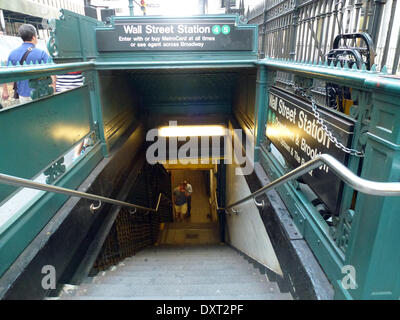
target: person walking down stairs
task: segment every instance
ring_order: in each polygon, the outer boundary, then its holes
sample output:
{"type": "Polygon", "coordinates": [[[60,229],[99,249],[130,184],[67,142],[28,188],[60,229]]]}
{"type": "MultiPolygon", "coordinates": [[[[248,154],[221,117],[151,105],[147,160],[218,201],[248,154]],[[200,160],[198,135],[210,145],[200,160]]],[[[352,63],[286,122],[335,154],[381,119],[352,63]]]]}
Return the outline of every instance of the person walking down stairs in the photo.
{"type": "Polygon", "coordinates": [[[175,218],[174,220],[178,222],[182,222],[185,217],[186,216],[188,207],[187,206],[187,197],[185,189],[185,184],[181,183],[174,189],[173,193],[173,197],[175,212],[175,218]]]}
{"type": "Polygon", "coordinates": [[[187,208],[188,206],[187,213],[187,218],[189,218],[191,213],[191,197],[193,190],[191,183],[190,185],[186,180],[182,183],[185,185],[185,189],[187,198],[187,208]]]}

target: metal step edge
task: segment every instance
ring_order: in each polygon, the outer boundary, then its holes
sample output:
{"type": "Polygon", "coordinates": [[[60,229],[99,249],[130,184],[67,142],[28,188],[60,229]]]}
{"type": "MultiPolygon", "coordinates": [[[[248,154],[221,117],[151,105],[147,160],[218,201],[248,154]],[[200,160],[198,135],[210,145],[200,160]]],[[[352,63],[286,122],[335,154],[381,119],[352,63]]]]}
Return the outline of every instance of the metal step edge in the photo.
{"type": "Polygon", "coordinates": [[[267,278],[260,275],[254,275],[241,275],[225,277],[218,276],[212,277],[201,276],[197,277],[196,276],[188,277],[162,277],[162,279],[158,278],[147,278],[132,276],[124,276],[102,277],[96,277],[89,282],[84,283],[99,284],[110,284],[114,283],[116,284],[125,282],[125,283],[141,285],[162,284],[173,284],[177,283],[184,284],[209,284],[250,282],[256,281],[263,282],[268,282],[267,278]]]}
{"type": "Polygon", "coordinates": [[[236,283],[234,284],[221,284],[215,285],[203,284],[187,286],[189,285],[149,285],[145,286],[141,285],[136,286],[120,285],[105,284],[83,285],[76,293],[77,296],[83,295],[96,296],[140,296],[140,297],[153,295],[156,293],[167,296],[174,295],[184,295],[188,297],[203,295],[216,295],[243,294],[281,293],[279,291],[275,291],[275,287],[269,283],[248,283],[244,284],[236,283]]]}
{"type": "Polygon", "coordinates": [[[192,297],[188,298],[187,296],[154,296],[132,297],[110,297],[88,296],[79,296],[69,297],[61,300],[165,300],[214,300],[266,300],[264,301],[273,300],[294,300],[290,294],[286,293],[271,294],[265,293],[267,294],[247,295],[236,295],[214,296],[200,296],[192,297]]]}

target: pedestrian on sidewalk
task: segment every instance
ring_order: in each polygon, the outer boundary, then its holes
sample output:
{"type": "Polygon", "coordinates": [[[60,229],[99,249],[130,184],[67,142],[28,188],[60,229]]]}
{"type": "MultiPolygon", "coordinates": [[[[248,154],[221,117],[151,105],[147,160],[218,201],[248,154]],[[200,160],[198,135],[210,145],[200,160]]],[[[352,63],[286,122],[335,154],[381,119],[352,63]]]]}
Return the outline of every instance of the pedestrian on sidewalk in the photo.
{"type": "MultiPolygon", "coordinates": [[[[18,32],[23,41],[22,45],[10,52],[8,59],[7,65],[11,64],[15,66],[19,62],[22,66],[26,61],[26,64],[35,63],[47,63],[50,58],[46,52],[35,47],[38,42],[37,32],[34,26],[30,24],[24,24],[19,27],[18,32]]],[[[14,83],[14,99],[18,100],[21,103],[25,103],[31,101],[31,94],[32,88],[29,87],[29,80],[22,80],[14,83]]],[[[10,95],[6,82],[3,86],[2,98],[4,101],[8,100],[10,95]]],[[[53,89],[55,86],[55,76],[52,76],[53,82],[53,89]]]]}

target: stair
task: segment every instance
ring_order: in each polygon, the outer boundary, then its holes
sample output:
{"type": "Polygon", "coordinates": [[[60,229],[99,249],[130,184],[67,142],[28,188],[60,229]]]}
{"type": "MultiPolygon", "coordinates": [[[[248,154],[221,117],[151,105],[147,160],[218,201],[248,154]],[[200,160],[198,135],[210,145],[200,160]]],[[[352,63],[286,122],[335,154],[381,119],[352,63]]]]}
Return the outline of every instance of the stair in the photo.
{"type": "Polygon", "coordinates": [[[281,293],[276,283],[270,281],[233,249],[225,245],[200,245],[195,246],[164,246],[147,248],[106,271],[101,272],[94,277],[87,278],[81,286],[72,286],[66,285],[58,298],[62,300],[189,300],[292,300],[290,293],[281,293]]]}

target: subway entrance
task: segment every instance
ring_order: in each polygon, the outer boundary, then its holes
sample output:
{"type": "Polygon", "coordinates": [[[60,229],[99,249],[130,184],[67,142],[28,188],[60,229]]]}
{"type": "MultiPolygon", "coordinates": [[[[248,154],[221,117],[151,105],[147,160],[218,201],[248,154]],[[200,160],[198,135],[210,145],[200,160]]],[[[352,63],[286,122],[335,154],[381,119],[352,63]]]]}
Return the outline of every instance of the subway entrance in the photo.
{"type": "MultiPolygon", "coordinates": [[[[256,205],[252,203],[243,207],[241,216],[218,209],[226,206],[226,196],[233,189],[238,191],[234,197],[238,198],[251,191],[237,172],[254,161],[254,136],[256,131],[257,57],[257,27],[243,24],[237,16],[208,16],[192,18],[159,18],[115,17],[106,25],[66,12],[64,18],[54,22],[53,41],[49,47],[57,64],[75,69],[84,64],[85,84],[81,87],[30,102],[44,118],[56,114],[58,129],[48,128],[50,139],[57,139],[59,132],[65,133],[62,139],[69,139],[69,148],[77,148],[90,133],[91,144],[81,156],[65,164],[67,173],[77,188],[87,178],[83,189],[132,204],[136,207],[94,203],[88,214],[83,203],[72,204],[57,222],[62,226],[35,259],[48,261],[53,259],[59,273],[57,292],[50,293],[63,299],[112,297],[127,298],[179,299],[184,297],[216,299],[221,295],[228,299],[242,297],[272,298],[276,293],[280,298],[291,299],[290,294],[281,292],[274,280],[270,280],[244,259],[251,259],[278,274],[282,272],[256,205]],[[175,189],[184,182],[184,202],[177,204],[175,189]],[[243,163],[239,165],[226,161],[227,150],[232,155],[232,149],[243,163]],[[65,30],[74,30],[78,40],[67,39],[65,30]],[[169,130],[189,130],[182,134],[171,133],[163,134],[165,128],[169,130]],[[191,189],[190,201],[185,191],[189,184],[191,189]],[[83,28],[76,29],[77,19],[83,28]],[[187,209],[176,208],[185,204],[187,209]],[[250,141],[246,148],[243,141],[250,141]]],[[[51,160],[51,172],[62,181],[57,170],[66,160],[63,155],[69,150],[58,150],[62,156],[51,160]]],[[[24,274],[16,283],[8,297],[29,295],[20,289],[24,282],[24,274]]],[[[9,196],[13,190],[0,188],[0,195],[9,196]]]]}

